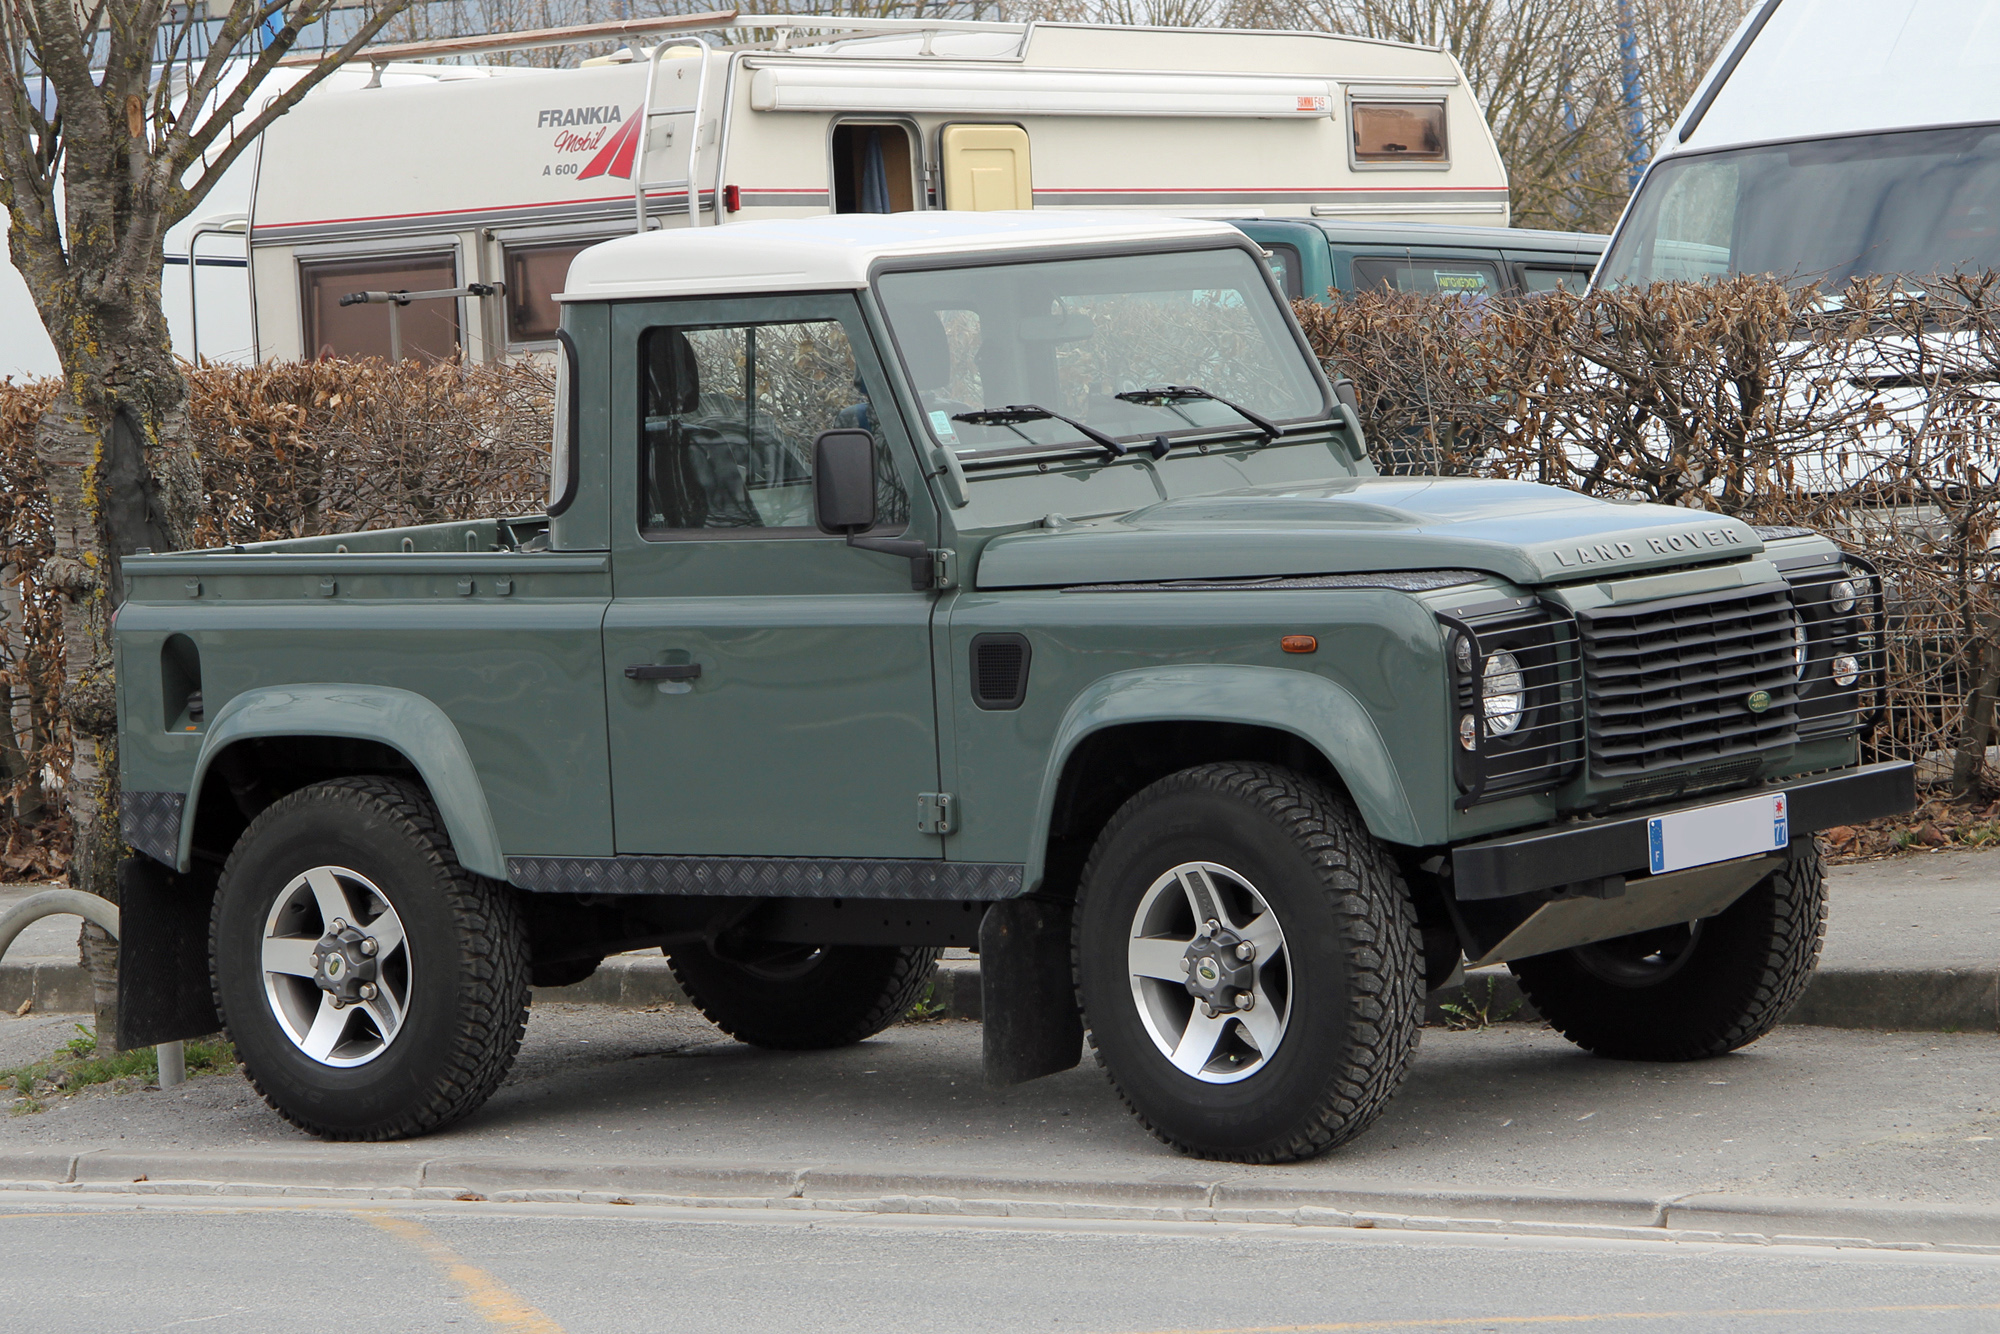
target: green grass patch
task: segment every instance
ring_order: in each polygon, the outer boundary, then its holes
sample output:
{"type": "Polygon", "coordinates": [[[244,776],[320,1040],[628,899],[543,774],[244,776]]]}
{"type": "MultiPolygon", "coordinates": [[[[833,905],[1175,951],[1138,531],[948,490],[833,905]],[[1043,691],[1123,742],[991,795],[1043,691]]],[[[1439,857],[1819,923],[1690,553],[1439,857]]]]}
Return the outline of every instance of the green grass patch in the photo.
{"type": "Polygon", "coordinates": [[[1462,988],[1460,1000],[1443,1003],[1439,1007],[1446,1017],[1446,1027],[1453,1031],[1477,1031],[1512,1019],[1522,1007],[1522,1001],[1517,998],[1503,1007],[1499,1001],[1497,979],[1487,976],[1484,999],[1476,998],[1470,983],[1462,988]]]}
{"type": "MultiPolygon", "coordinates": [[[[46,1060],[0,1071],[0,1088],[14,1092],[13,1115],[33,1114],[45,1110],[49,1098],[71,1094],[94,1085],[115,1084],[134,1089],[158,1083],[158,1061],[156,1048],[99,1054],[94,1032],[78,1023],[77,1035],[46,1060]]],[[[191,1040],[184,1045],[186,1071],[189,1076],[233,1071],[237,1063],[233,1047],[226,1039],[191,1040]]]]}

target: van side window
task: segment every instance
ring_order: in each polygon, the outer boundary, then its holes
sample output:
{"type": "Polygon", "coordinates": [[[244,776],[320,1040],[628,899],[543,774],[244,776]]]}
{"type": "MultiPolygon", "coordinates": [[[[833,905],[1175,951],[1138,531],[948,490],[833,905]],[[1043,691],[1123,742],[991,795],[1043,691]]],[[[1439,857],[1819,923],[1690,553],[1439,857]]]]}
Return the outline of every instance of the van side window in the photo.
{"type": "Polygon", "coordinates": [[[1299,300],[1303,295],[1303,283],[1299,253],[1293,245],[1280,243],[1263,245],[1269,257],[1267,261],[1278,281],[1280,288],[1289,300],[1299,300]]]}
{"type": "Polygon", "coordinates": [[[648,534],[718,529],[818,531],[812,509],[811,462],[814,439],[823,431],[839,428],[867,429],[876,437],[879,526],[897,532],[908,524],[909,500],[882,433],[876,409],[858,373],[846,331],[837,320],[648,330],[642,337],[639,362],[643,408],[639,521],[648,534]]]}
{"type": "Polygon", "coordinates": [[[1381,102],[1354,101],[1350,106],[1353,158],[1359,164],[1411,162],[1442,164],[1449,162],[1445,108],[1443,101],[1381,102]]]}
{"type": "Polygon", "coordinates": [[[512,246],[505,248],[507,339],[514,344],[553,340],[560,322],[560,311],[553,298],[563,287],[570,263],[586,245],[567,243],[550,245],[512,246]]]}
{"type": "Polygon", "coordinates": [[[1579,294],[1588,286],[1591,273],[1589,268],[1577,268],[1522,265],[1519,270],[1521,288],[1528,293],[1546,293],[1560,290],[1579,294]]]}
{"type": "MultiPolygon", "coordinates": [[[[457,284],[455,259],[450,251],[425,254],[299,262],[303,319],[303,345],[307,358],[391,358],[390,304],[339,305],[341,296],[364,291],[416,291],[453,289],[457,284]]],[[[442,361],[456,355],[460,346],[459,301],[454,297],[413,302],[396,310],[402,356],[442,361]]]]}
{"type": "Polygon", "coordinates": [[[1354,284],[1357,290],[1379,289],[1430,294],[1454,295],[1470,298],[1498,295],[1502,289],[1498,267],[1489,261],[1444,259],[1432,260],[1379,257],[1356,257],[1353,262],[1354,284]]]}
{"type": "Polygon", "coordinates": [[[914,210],[917,205],[910,134],[904,125],[841,124],[834,129],[832,139],[834,212],[839,213],[895,213],[914,210]]]}

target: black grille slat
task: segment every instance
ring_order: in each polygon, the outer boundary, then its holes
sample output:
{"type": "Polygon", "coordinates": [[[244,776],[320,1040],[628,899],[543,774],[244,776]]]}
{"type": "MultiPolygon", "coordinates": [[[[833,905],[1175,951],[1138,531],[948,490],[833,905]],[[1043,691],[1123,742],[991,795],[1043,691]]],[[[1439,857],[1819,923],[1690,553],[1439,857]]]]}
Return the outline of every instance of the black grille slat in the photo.
{"type": "Polygon", "coordinates": [[[1583,654],[1588,747],[1593,774],[1609,778],[1702,764],[1794,744],[1798,730],[1796,645],[1799,622],[1787,585],[1766,586],[1628,607],[1611,606],[1578,613],[1583,654]],[[1769,696],[1767,709],[1752,713],[1747,702],[1759,690],[1769,696]]]}

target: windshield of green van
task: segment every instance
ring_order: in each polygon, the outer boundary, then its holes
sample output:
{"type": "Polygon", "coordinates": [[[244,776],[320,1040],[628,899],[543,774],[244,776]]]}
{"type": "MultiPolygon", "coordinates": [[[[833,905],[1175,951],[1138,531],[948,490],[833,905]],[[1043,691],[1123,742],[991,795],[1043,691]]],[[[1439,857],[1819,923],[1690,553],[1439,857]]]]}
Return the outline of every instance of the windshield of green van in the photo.
{"type": "Polygon", "coordinates": [[[1319,380],[1257,260],[1240,248],[890,272],[876,283],[897,347],[934,439],[969,459],[1082,445],[1087,437],[1054,417],[986,425],[957,420],[964,414],[1028,405],[1073,419],[1120,442],[1252,428],[1242,415],[1213,399],[1187,398],[1152,404],[1125,401],[1116,395],[1171,385],[1197,388],[1280,424],[1326,419],[1330,409],[1319,380]]]}
{"type": "Polygon", "coordinates": [[[1915,275],[2000,268],[2000,125],[1853,136],[1670,158],[1654,165],[1599,272],[1599,283],[1611,286],[1753,273],[1840,286],[1854,278],[1875,275],[1915,275]]]}

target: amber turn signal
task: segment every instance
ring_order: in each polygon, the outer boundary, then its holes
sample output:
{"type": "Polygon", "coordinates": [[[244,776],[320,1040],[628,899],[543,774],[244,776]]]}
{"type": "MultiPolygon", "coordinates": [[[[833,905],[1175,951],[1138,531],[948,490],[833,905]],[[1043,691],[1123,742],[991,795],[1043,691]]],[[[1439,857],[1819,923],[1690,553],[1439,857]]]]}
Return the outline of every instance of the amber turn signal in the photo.
{"type": "Polygon", "coordinates": [[[1317,646],[1316,637],[1308,635],[1288,635],[1281,638],[1280,644],[1283,651],[1289,653],[1303,654],[1316,652],[1317,646]]]}

